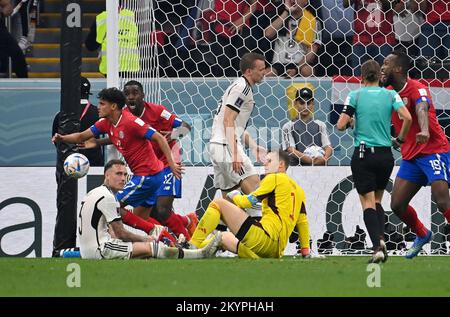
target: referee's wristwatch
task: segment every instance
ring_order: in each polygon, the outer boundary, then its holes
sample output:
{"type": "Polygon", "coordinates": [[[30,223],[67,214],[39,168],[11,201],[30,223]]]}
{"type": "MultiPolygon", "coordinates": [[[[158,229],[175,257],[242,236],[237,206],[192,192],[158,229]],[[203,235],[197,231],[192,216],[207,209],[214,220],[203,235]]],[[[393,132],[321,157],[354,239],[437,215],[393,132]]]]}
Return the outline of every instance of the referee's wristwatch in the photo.
{"type": "Polygon", "coordinates": [[[401,144],[405,143],[405,141],[401,139],[398,137],[395,139],[397,143],[401,144]]]}

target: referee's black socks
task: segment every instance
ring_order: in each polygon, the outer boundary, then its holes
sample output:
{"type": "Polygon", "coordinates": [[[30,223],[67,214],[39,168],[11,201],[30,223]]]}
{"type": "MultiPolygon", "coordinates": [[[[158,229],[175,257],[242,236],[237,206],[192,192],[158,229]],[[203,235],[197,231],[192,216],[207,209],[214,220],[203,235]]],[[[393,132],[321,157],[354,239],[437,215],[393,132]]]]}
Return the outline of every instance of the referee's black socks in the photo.
{"type": "Polygon", "coordinates": [[[375,250],[380,247],[380,227],[378,215],[376,210],[372,208],[368,208],[363,211],[363,213],[364,221],[373,245],[373,249],[375,250]]]}
{"type": "Polygon", "coordinates": [[[377,203],[376,204],[376,210],[379,223],[380,227],[380,235],[382,239],[384,239],[385,223],[385,212],[381,204],[377,203]]]}

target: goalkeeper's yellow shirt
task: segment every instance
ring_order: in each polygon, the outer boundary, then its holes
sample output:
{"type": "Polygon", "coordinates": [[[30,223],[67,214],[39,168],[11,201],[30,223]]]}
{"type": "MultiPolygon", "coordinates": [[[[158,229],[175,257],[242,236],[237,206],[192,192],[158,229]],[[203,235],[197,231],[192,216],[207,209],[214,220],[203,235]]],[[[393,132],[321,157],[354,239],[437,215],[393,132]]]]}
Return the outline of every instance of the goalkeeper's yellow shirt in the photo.
{"type": "Polygon", "coordinates": [[[299,214],[303,213],[305,220],[306,218],[305,204],[306,202],[304,190],[291,178],[285,173],[272,173],[265,176],[260,185],[255,191],[248,195],[238,195],[232,198],[235,204],[243,208],[248,208],[256,203],[256,199],[262,202],[262,218],[260,222],[264,229],[273,240],[278,240],[279,250],[279,256],[282,257],[289,238],[296,224],[299,230],[299,234],[303,232],[307,235],[307,242],[309,245],[309,229],[305,233],[304,224],[299,214]]]}

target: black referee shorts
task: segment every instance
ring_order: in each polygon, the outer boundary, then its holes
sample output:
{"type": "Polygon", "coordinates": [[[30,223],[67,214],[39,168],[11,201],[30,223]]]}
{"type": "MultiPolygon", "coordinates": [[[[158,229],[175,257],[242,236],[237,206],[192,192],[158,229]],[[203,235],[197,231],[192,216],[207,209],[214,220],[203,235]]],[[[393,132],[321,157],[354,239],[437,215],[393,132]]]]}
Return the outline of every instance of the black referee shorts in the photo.
{"type": "Polygon", "coordinates": [[[390,147],[375,147],[373,148],[366,148],[363,159],[359,159],[359,149],[356,147],[351,160],[351,167],[354,183],[358,193],[362,195],[377,190],[385,190],[394,166],[394,158],[390,147]]]}

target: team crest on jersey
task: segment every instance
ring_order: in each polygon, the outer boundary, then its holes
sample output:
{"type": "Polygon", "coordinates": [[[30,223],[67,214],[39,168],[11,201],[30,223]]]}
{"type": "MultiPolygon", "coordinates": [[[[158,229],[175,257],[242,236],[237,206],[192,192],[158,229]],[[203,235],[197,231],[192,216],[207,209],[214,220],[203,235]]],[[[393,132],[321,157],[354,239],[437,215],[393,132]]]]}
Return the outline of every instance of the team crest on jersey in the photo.
{"type": "Polygon", "coordinates": [[[408,106],[408,103],[409,99],[405,97],[403,98],[402,99],[402,100],[406,107],[408,106]]]}
{"type": "Polygon", "coordinates": [[[124,138],[124,132],[123,131],[119,131],[119,138],[122,139],[124,138]]]}

